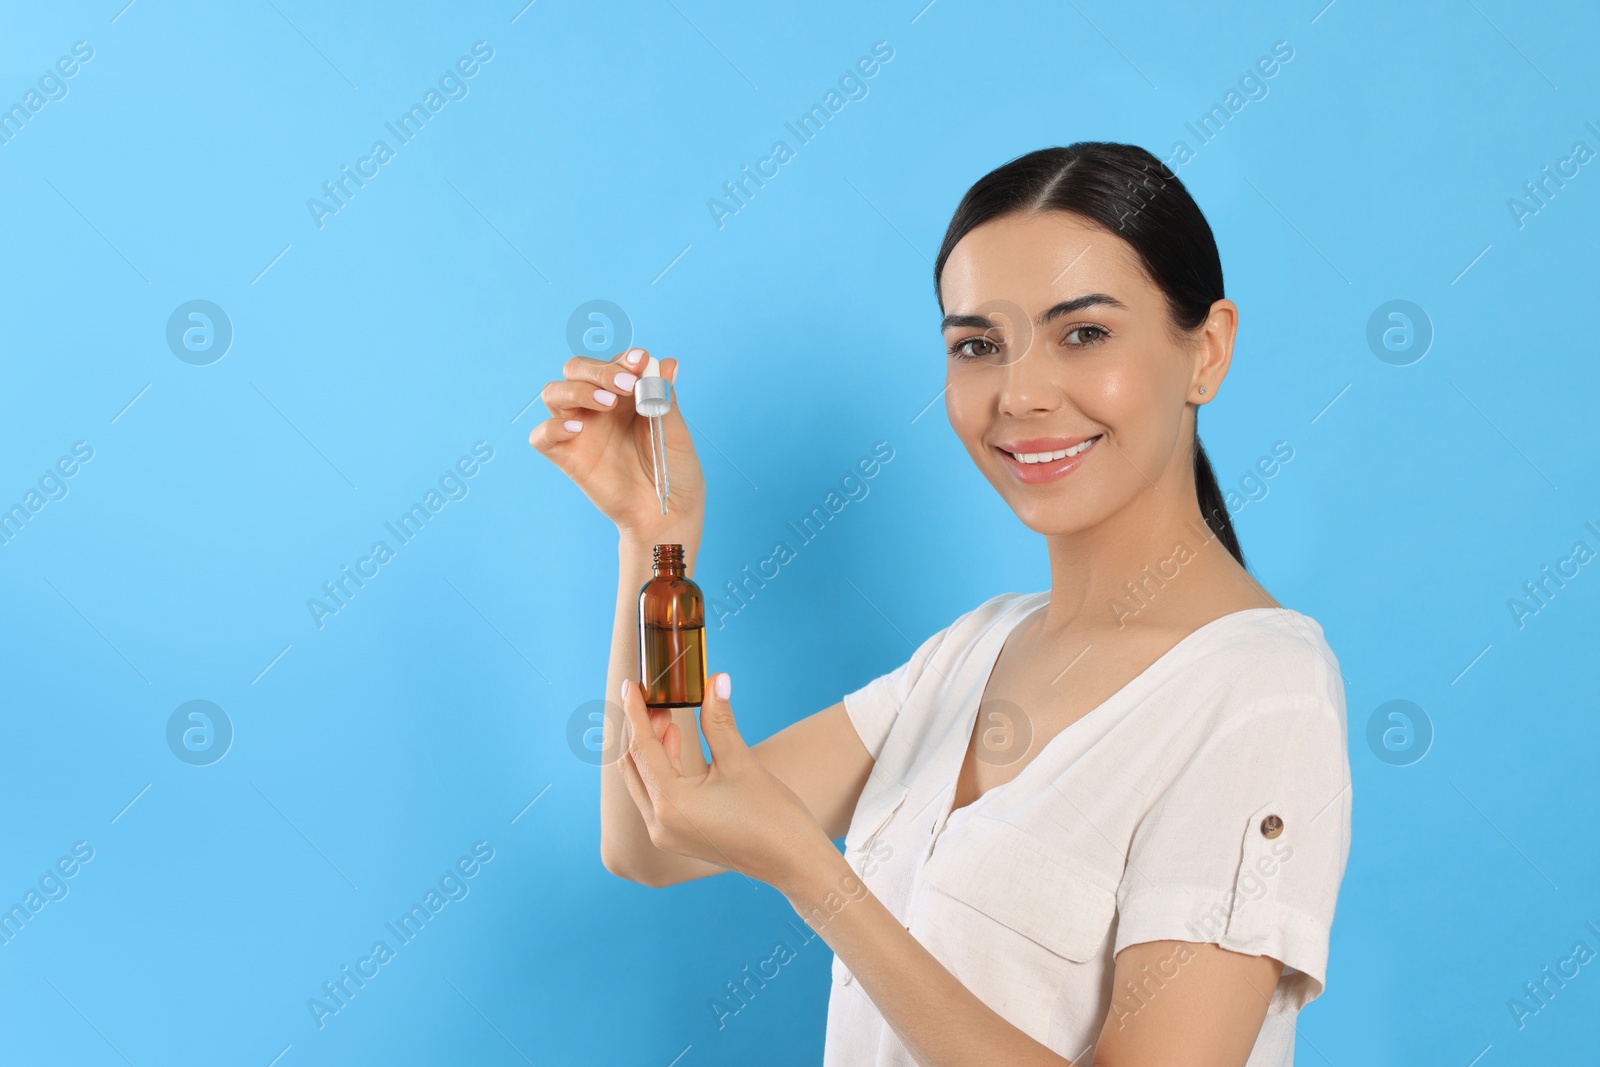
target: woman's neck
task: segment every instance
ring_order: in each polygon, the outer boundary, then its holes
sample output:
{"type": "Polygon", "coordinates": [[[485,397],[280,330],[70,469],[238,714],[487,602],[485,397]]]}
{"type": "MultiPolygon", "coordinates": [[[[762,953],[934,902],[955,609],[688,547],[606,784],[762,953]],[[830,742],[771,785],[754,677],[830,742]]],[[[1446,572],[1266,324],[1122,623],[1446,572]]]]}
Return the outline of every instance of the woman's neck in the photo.
{"type": "Polygon", "coordinates": [[[1186,507],[1157,508],[1129,506],[1105,523],[1071,534],[1047,536],[1051,573],[1051,600],[1042,628],[1047,632],[1120,630],[1132,625],[1189,628],[1190,619],[1206,620],[1245,607],[1277,605],[1267,592],[1249,575],[1204,520],[1192,495],[1186,507]]]}

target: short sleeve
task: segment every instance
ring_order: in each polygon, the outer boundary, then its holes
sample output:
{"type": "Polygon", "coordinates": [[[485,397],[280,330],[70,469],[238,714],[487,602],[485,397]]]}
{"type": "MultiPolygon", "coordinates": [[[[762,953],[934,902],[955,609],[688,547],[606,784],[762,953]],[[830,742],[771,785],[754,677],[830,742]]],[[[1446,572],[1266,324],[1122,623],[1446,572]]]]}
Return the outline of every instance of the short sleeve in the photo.
{"type": "Polygon", "coordinates": [[[906,663],[843,696],[847,714],[859,737],[873,758],[877,760],[894,721],[909,695],[946,638],[961,620],[953,623],[925,640],[906,663]]]}
{"type": "Polygon", "coordinates": [[[1351,787],[1342,689],[1335,684],[1330,696],[1290,695],[1231,714],[1174,772],[1166,788],[1135,830],[1118,896],[1118,927],[1113,954],[1129,945],[1156,940],[1211,942],[1233,951],[1276,958],[1285,966],[1268,1011],[1296,1011],[1324,991],[1331,924],[1349,850],[1351,787]]]}

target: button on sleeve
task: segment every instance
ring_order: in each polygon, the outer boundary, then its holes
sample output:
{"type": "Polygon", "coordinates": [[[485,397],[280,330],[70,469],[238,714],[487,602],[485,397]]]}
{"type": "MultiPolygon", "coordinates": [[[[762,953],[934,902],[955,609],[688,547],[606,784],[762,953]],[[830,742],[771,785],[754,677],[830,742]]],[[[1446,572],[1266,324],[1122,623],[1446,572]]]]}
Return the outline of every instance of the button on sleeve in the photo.
{"type": "Polygon", "coordinates": [[[1323,992],[1331,924],[1348,853],[1351,789],[1342,690],[1334,686],[1334,698],[1292,697],[1277,703],[1234,712],[1186,758],[1180,759],[1167,785],[1135,830],[1118,896],[1119,926],[1113,952],[1132,944],[1157,940],[1209,942],[1240,953],[1271,956],[1286,965],[1268,1010],[1296,1010],[1323,992]]]}

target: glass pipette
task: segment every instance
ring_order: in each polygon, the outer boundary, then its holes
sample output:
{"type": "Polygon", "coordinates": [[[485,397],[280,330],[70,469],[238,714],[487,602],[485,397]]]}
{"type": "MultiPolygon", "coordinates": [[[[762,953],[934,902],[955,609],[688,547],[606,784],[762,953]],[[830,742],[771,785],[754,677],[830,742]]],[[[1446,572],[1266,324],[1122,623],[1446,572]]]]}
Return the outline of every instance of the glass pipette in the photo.
{"type": "Polygon", "coordinates": [[[652,460],[655,487],[662,514],[668,514],[669,483],[666,456],[664,416],[671,410],[670,384],[660,375],[659,360],[651,355],[634,386],[636,412],[649,419],[652,460]]]}

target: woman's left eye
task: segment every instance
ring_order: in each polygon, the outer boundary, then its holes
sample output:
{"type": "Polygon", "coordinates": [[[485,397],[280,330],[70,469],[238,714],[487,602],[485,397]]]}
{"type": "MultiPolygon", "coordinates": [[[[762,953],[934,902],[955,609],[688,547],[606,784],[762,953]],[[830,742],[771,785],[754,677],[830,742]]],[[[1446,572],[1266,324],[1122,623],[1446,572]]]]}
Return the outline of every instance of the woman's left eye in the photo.
{"type": "Polygon", "coordinates": [[[1087,340],[1071,342],[1073,344],[1081,347],[1085,347],[1101,342],[1109,332],[1102,327],[1091,324],[1083,324],[1071,328],[1066,335],[1069,339],[1073,334],[1078,334],[1084,331],[1091,331],[1093,336],[1087,340]]]}

